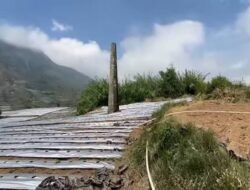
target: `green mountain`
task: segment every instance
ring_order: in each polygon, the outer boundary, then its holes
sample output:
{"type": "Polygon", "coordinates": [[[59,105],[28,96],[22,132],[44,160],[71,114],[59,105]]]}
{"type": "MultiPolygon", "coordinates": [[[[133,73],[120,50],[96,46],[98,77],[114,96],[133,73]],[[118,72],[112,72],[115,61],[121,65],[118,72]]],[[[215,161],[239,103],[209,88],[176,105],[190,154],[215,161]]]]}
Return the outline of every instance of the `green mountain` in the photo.
{"type": "Polygon", "coordinates": [[[80,93],[91,79],[85,75],[70,68],[69,68],[55,64],[48,56],[41,52],[25,48],[19,47],[0,41],[0,106],[10,106],[13,108],[38,107],[47,106],[52,106],[61,105],[59,106],[71,105],[75,103],[79,97],[80,93]]]}

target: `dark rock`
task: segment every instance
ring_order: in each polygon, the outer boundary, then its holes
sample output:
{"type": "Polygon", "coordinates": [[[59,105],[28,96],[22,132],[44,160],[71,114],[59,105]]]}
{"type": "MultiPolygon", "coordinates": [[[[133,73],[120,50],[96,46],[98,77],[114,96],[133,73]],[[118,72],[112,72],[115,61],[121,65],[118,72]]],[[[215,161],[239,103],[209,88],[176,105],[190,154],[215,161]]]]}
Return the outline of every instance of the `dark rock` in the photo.
{"type": "MultiPolygon", "coordinates": [[[[122,178],[121,179],[121,175],[114,175],[112,171],[111,171],[106,168],[102,168],[102,169],[97,170],[95,176],[87,178],[85,177],[78,178],[60,177],[56,177],[52,176],[45,179],[36,189],[37,190],[112,190],[114,189],[119,190],[123,187],[125,183],[128,184],[128,182],[122,178]]],[[[125,170],[129,167],[125,165],[120,167],[121,173],[125,172],[125,170]]]]}
{"type": "Polygon", "coordinates": [[[41,183],[36,189],[37,190],[71,190],[71,185],[68,177],[62,177],[56,178],[53,176],[51,176],[47,178],[42,182],[41,183]]]}

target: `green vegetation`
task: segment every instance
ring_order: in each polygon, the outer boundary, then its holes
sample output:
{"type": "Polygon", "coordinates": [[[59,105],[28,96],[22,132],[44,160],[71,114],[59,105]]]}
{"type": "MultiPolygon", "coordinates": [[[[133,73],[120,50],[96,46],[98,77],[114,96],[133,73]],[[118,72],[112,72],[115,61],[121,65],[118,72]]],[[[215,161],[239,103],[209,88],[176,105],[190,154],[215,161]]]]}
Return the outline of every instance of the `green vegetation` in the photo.
{"type": "Polygon", "coordinates": [[[141,176],[146,176],[145,161],[145,153],[146,141],[149,141],[149,156],[150,170],[156,186],[156,189],[169,189],[173,190],[178,189],[193,189],[230,190],[239,189],[246,190],[250,188],[250,173],[247,167],[238,161],[232,159],[222,147],[217,142],[212,132],[196,128],[191,124],[181,124],[174,120],[164,118],[164,115],[171,105],[167,105],[154,115],[158,117],[151,127],[151,128],[144,131],[139,140],[135,143],[129,156],[131,159],[131,167],[139,171],[141,176]]]}
{"type": "Polygon", "coordinates": [[[144,99],[154,99],[155,97],[159,97],[160,95],[159,88],[160,90],[159,83],[159,78],[148,75],[136,75],[133,80],[125,80],[120,86],[120,91],[119,89],[120,97],[120,103],[122,104],[126,104],[136,102],[141,102],[146,100],[144,99]]]}
{"type": "Polygon", "coordinates": [[[102,79],[96,79],[91,82],[83,92],[81,96],[81,99],[77,106],[77,110],[79,114],[82,114],[90,111],[97,107],[107,105],[108,99],[108,83],[106,80],[102,79]]]}
{"type": "Polygon", "coordinates": [[[218,77],[214,77],[211,81],[212,82],[208,83],[208,92],[211,93],[216,89],[224,91],[222,90],[224,90],[233,86],[232,82],[227,79],[226,77],[222,76],[216,76],[218,77]]]}
{"type": "MultiPolygon", "coordinates": [[[[141,102],[145,100],[146,99],[152,99],[156,97],[158,97],[159,93],[158,92],[159,79],[157,77],[153,77],[149,75],[148,76],[144,75],[136,75],[133,80],[126,80],[120,85],[119,86],[119,99],[121,104],[126,104],[136,102],[141,102]]],[[[104,79],[96,79],[92,81],[82,93],[81,98],[77,106],[78,115],[79,114],[83,114],[94,109],[94,108],[106,105],[108,104],[108,81],[104,79]]]]}
{"type": "MultiPolygon", "coordinates": [[[[230,81],[225,77],[221,76],[217,76],[213,78],[209,82],[205,81],[206,76],[201,73],[186,70],[184,73],[178,73],[172,66],[164,71],[160,71],[158,76],[144,75],[137,75],[131,80],[126,79],[119,85],[119,96],[120,104],[126,104],[136,102],[140,102],[148,100],[153,100],[169,98],[176,98],[185,95],[190,95],[202,97],[209,99],[225,99],[226,101],[235,102],[243,100],[250,100],[250,89],[244,83],[240,82],[234,83],[230,81]]],[[[80,101],[77,107],[78,114],[83,114],[99,106],[108,105],[108,82],[104,79],[97,79],[91,82],[84,92],[82,93],[80,101]]]]}
{"type": "Polygon", "coordinates": [[[198,95],[205,94],[207,89],[207,83],[205,82],[206,76],[201,73],[186,70],[184,74],[183,73],[182,81],[184,85],[185,89],[184,90],[186,94],[194,95],[198,95]]]}
{"type": "Polygon", "coordinates": [[[160,87],[161,93],[164,97],[168,97],[175,98],[180,96],[184,94],[184,89],[185,87],[180,74],[176,72],[176,70],[172,67],[170,68],[166,68],[168,69],[164,72],[165,71],[160,71],[159,73],[161,78],[160,83],[160,87]]]}

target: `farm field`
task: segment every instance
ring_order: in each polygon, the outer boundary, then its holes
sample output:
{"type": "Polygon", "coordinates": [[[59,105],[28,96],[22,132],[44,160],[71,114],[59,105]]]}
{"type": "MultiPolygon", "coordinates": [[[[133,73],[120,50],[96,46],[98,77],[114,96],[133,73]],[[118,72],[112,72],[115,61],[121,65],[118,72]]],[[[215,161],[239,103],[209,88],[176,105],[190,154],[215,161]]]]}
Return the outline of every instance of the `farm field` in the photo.
{"type": "MultiPolygon", "coordinates": [[[[151,119],[152,114],[167,102],[138,103],[121,106],[120,111],[112,114],[107,114],[107,107],[103,107],[94,112],[81,116],[73,116],[43,120],[43,114],[54,114],[66,111],[63,109],[42,109],[42,114],[36,109],[36,117],[32,115],[32,120],[25,120],[4,122],[0,123],[0,178],[1,188],[18,189],[35,189],[43,179],[51,175],[56,176],[62,176],[67,175],[72,177],[92,174],[94,170],[99,169],[104,167],[113,170],[114,168],[114,161],[122,156],[122,152],[126,147],[128,137],[131,132],[151,119]],[[41,120],[37,120],[37,115],[41,120]]],[[[22,112],[25,119],[29,115],[30,111],[26,110],[18,112],[17,117],[22,119],[22,112]]],[[[173,102],[179,102],[187,99],[173,100],[173,102]]]]}

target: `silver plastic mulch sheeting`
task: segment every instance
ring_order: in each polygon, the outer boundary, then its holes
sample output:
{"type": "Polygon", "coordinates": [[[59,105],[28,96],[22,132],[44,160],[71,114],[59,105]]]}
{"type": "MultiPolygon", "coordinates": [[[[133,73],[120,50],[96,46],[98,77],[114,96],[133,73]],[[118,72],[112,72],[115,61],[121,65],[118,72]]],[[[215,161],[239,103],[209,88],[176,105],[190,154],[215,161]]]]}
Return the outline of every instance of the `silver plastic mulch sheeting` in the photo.
{"type": "MultiPolygon", "coordinates": [[[[151,117],[154,112],[167,102],[151,102],[149,103],[139,103],[120,106],[120,112],[111,114],[107,114],[107,107],[103,107],[97,111],[81,116],[53,119],[38,121],[24,121],[28,118],[32,118],[60,110],[55,108],[49,109],[38,109],[24,110],[7,113],[14,118],[17,116],[18,120],[0,120],[0,169],[7,168],[13,169],[22,168],[39,168],[62,169],[96,169],[106,167],[114,170],[113,159],[121,157],[126,144],[126,140],[132,130],[147,122],[151,117]]],[[[17,174],[0,175],[0,189],[33,189],[47,176],[45,175],[19,173],[17,174]]],[[[174,100],[171,102],[191,101],[191,98],[174,100]]]]}

